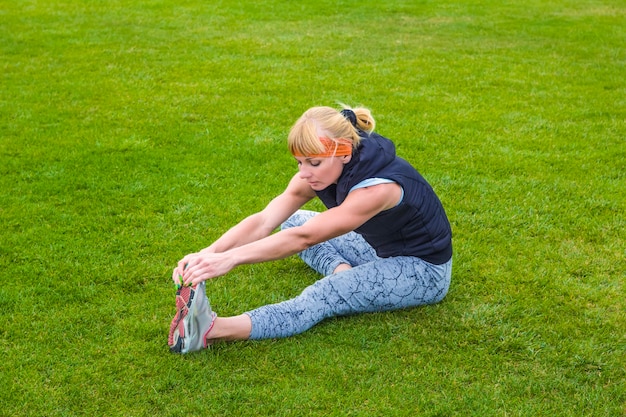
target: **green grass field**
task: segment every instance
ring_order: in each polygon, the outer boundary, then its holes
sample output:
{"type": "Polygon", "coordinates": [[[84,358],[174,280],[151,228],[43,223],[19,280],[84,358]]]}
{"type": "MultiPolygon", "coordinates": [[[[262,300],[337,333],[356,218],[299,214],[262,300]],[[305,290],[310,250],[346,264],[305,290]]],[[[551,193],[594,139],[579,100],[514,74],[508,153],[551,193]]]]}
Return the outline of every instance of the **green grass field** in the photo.
{"type": "MultiPolygon", "coordinates": [[[[432,1],[238,1],[0,0],[0,318],[0,415],[13,416],[626,416],[626,6],[622,0],[432,1]],[[286,148],[286,132],[307,107],[340,103],[369,106],[377,120],[379,133],[395,140],[399,154],[417,167],[440,195],[453,225],[455,254],[452,289],[445,301],[435,306],[328,320],[304,334],[288,339],[220,344],[209,351],[184,356],[170,355],[165,341],[175,304],[170,272],[180,258],[206,246],[237,221],[260,208],[281,191],[298,167],[286,148]]],[[[319,277],[295,258],[241,268],[206,285],[214,308],[223,317],[294,296],[319,277]]]]}

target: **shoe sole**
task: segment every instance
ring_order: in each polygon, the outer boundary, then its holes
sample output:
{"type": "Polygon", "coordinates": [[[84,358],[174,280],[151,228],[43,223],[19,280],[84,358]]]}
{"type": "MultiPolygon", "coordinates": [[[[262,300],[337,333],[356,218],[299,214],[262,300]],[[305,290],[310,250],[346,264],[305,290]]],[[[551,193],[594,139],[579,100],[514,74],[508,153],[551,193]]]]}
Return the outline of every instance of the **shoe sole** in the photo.
{"type": "Polygon", "coordinates": [[[176,353],[181,353],[185,343],[183,341],[185,336],[184,319],[188,314],[194,299],[196,291],[195,288],[189,287],[181,287],[176,293],[176,305],[177,311],[171,323],[168,339],[168,344],[170,347],[170,351],[176,353]]]}

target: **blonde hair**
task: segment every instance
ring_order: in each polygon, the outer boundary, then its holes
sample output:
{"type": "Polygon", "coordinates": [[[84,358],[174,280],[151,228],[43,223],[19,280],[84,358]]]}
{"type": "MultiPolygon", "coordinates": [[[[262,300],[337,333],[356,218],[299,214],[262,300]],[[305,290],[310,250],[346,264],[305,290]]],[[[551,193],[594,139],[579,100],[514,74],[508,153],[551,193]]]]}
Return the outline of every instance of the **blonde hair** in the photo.
{"type": "Polygon", "coordinates": [[[375,121],[369,109],[361,107],[353,109],[342,104],[343,109],[339,111],[333,108],[324,106],[309,108],[293,125],[288,136],[288,145],[290,152],[294,155],[304,155],[309,156],[323,153],[326,147],[319,138],[324,137],[339,144],[341,139],[350,141],[353,149],[357,147],[361,139],[359,132],[373,132],[375,125],[375,121]],[[355,126],[344,113],[349,114],[353,111],[355,126]]]}

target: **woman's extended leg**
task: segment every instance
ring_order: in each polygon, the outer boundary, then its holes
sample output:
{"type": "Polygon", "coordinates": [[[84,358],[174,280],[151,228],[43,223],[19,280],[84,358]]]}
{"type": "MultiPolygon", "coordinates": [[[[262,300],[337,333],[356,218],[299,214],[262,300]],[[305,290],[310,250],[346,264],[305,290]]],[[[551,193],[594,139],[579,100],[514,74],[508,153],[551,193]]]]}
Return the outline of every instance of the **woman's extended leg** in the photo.
{"type": "Polygon", "coordinates": [[[366,312],[383,311],[436,303],[440,301],[446,294],[450,284],[452,260],[442,265],[434,265],[414,257],[385,258],[338,273],[327,276],[308,287],[298,296],[290,300],[275,304],[267,305],[246,313],[250,318],[251,331],[249,339],[261,339],[286,337],[303,332],[328,317],[366,312]]]}

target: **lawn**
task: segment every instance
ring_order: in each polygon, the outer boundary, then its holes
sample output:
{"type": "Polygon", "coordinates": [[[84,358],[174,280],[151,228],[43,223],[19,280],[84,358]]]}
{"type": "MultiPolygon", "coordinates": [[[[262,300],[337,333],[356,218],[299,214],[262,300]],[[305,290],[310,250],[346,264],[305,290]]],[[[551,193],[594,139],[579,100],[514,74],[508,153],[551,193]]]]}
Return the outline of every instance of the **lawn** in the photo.
{"type": "MultiPolygon", "coordinates": [[[[436,1],[354,1],[80,0],[0,0],[0,329],[0,414],[15,416],[329,416],[626,416],[626,5],[620,0],[436,1]],[[434,306],[327,320],[304,334],[286,339],[219,344],[210,350],[183,356],[170,354],[166,343],[170,320],[175,310],[171,271],[179,259],[206,246],[235,223],[260,208],[281,191],[297,168],[285,145],[289,128],[307,107],[340,103],[369,106],[378,123],[377,132],[396,141],[399,155],[413,163],[440,195],[453,227],[455,249],[452,287],[444,302],[434,306]]],[[[237,314],[296,295],[319,277],[295,258],[239,268],[206,284],[214,308],[222,316],[237,314]]]]}

